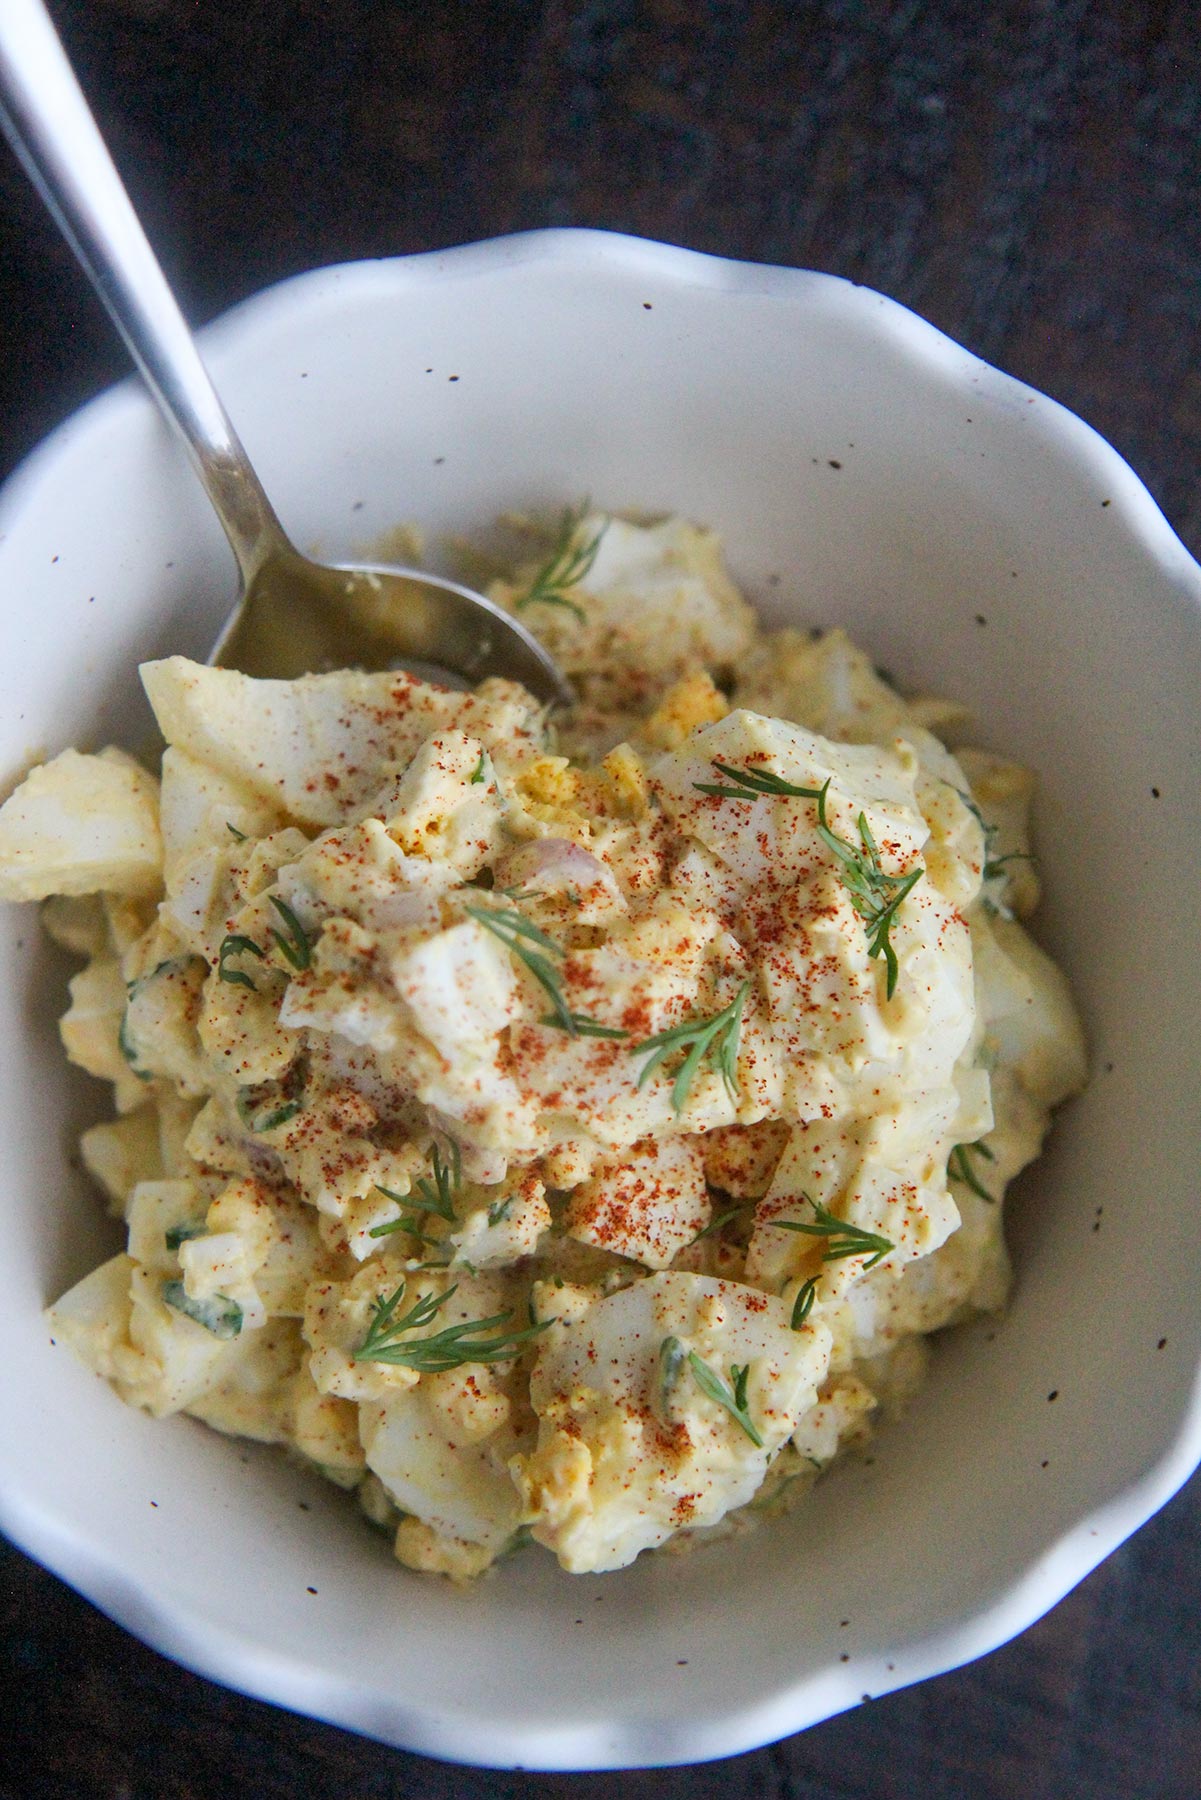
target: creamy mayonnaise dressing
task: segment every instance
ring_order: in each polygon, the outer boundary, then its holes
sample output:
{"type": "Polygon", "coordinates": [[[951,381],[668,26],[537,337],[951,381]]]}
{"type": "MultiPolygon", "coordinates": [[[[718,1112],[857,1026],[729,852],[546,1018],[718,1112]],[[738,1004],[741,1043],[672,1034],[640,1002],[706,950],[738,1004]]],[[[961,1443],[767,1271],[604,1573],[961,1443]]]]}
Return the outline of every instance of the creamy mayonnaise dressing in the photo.
{"type": "Polygon", "coordinates": [[[992,753],[945,746],[965,728],[955,706],[901,698],[842,633],[764,632],[728,577],[715,535],[675,518],[648,526],[590,513],[493,591],[540,632],[578,688],[579,705],[556,721],[511,682],[454,694],[398,673],[340,672],[275,683],[170,657],[141,670],[167,748],[158,781],[122,752],[65,753],[33,771],[0,812],[0,896],[40,900],[50,935],[84,959],[61,1030],[70,1060],[112,1084],[116,1117],[84,1132],[83,1159],[128,1229],[128,1246],[50,1309],[51,1327],[132,1404],[291,1448],[359,1497],[408,1565],[466,1577],[532,1535],[573,1572],[619,1568],[644,1550],[785,1503],[919,1381],[929,1332],[1006,1299],[1002,1190],[1039,1149],[1051,1110],[1084,1080],[1082,1036],[1063,978],[1019,922],[1039,899],[1027,832],[1031,777],[992,753]]]}

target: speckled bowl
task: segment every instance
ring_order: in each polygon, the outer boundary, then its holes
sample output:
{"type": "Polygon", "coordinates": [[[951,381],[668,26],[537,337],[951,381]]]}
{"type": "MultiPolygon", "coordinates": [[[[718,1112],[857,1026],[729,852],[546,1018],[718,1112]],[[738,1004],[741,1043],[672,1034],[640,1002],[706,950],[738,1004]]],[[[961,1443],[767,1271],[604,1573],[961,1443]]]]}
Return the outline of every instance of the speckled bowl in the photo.
{"type": "MultiPolygon", "coordinates": [[[[287,526],[302,543],[349,556],[401,519],[439,533],[588,494],[610,508],[677,509],[722,529],[734,572],[770,619],[845,625],[900,679],[966,699],[984,740],[1036,766],[1043,778],[1037,820],[1048,897],[1037,930],[1069,970],[1086,1015],[1095,1066],[1091,1090],[1060,1119],[1049,1154],[1023,1182],[1012,1215],[1019,1284],[1007,1319],[950,1335],[908,1423],[880,1437],[873,1461],[838,1468],[795,1515],[714,1552],[650,1558],[607,1578],[569,1578],[538,1553],[517,1558],[470,1594],[404,1572],[348,1502],[276,1455],[222,1439],[191,1421],[150,1422],[50,1344],[40,1309],[112,1247],[114,1230],[71,1162],[73,1132],[103,1104],[90,1082],[65,1070],[54,1033],[65,971],[21,910],[0,917],[6,1077],[2,1095],[0,1523],[20,1543],[147,1642],[221,1682],[399,1744],[464,1762],[570,1768],[696,1760],[747,1749],[995,1647],[1042,1614],[1176,1489],[1201,1453],[1201,1234],[1195,1225],[1201,960],[1196,953],[1201,575],[1129,468],[1078,418],[981,363],[889,299],[823,275],[735,264],[608,235],[552,231],[421,258],[331,268],[286,283],[238,308],[205,335],[214,371],[287,526]]],[[[150,722],[133,673],[138,659],[177,650],[204,656],[233,590],[233,566],[204,500],[142,391],[131,381],[70,419],[23,467],[0,497],[0,772],[9,780],[38,752],[145,738],[150,722]]]]}

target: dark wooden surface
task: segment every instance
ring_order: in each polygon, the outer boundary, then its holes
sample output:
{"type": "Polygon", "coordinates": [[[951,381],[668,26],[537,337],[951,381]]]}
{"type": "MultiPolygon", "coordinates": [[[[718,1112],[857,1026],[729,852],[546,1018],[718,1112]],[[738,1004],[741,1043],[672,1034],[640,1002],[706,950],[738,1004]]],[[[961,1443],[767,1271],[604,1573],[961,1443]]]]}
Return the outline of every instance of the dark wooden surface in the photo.
{"type": "MultiPolygon", "coordinates": [[[[291,0],[53,0],[53,10],[122,167],[191,313],[199,321],[274,279],[325,261],[426,249],[525,227],[578,224],[618,228],[735,256],[834,270],[892,293],[977,351],[1079,410],[1128,456],[1194,553],[1201,552],[1201,44],[1195,0],[291,0]]],[[[1201,1488],[1197,1482],[1025,1637],[969,1668],[861,1708],[771,1749],[719,1764],[652,1773],[534,1777],[454,1769],[383,1748],[217,1689],[146,1650],[14,1550],[0,1547],[0,1793],[12,1800],[258,1800],[482,1800],[521,1794],[689,1800],[1198,1800],[1201,1795],[1201,1488]]],[[[78,402],[126,370],[123,353],[9,157],[0,153],[0,473],[78,402]]]]}

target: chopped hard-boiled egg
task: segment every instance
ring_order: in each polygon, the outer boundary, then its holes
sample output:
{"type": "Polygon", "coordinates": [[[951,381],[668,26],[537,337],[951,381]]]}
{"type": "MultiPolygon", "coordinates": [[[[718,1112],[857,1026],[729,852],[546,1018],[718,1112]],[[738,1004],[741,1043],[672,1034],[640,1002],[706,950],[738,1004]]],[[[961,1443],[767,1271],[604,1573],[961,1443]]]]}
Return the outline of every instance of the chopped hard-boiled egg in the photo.
{"type": "Polygon", "coordinates": [[[573,513],[494,594],[540,632],[576,683],[580,704],[553,722],[511,682],[456,694],[404,674],[339,672],[268,682],[170,657],[142,676],[166,744],[160,783],[121,751],[65,752],[33,771],[0,810],[0,897],[40,900],[54,942],[81,959],[60,1030],[69,1059],[112,1087],[115,1116],[83,1133],[82,1160],[127,1231],[127,1246],[50,1309],[51,1330],[133,1405],[290,1448],[359,1500],[410,1568],[468,1579],[531,1539],[573,1571],[603,1571],[725,1520],[764,1517],[788,1503],[920,1378],[926,1334],[1005,1299],[1009,1277],[1000,1213],[1005,1183],[1038,1152],[1052,1109],[1084,1082],[1084,1042],[1064,978],[1019,923],[1039,898],[1028,827],[1031,775],[989,751],[950,752],[933,733],[965,717],[944,702],[904,699],[842,633],[762,632],[725,571],[715,534],[677,519],[644,524],[573,513]]]}
{"type": "Polygon", "coordinates": [[[575,1320],[552,1323],[531,1380],[530,1397],[540,1425],[537,1449],[513,1462],[533,1535],[553,1549],[567,1570],[578,1572],[618,1568],[683,1528],[709,1525],[754,1496],[773,1457],[812,1405],[829,1360],[830,1336],[821,1323],[793,1328],[784,1302],[744,1284],[671,1271],[654,1274],[595,1302],[575,1320]]]}
{"type": "Polygon", "coordinates": [[[48,762],[35,767],[0,809],[0,898],[11,900],[41,899],[53,895],[76,896],[103,892],[116,895],[153,896],[161,889],[163,852],[159,820],[158,782],[127,754],[112,748],[90,757],[69,749],[48,762]]]}

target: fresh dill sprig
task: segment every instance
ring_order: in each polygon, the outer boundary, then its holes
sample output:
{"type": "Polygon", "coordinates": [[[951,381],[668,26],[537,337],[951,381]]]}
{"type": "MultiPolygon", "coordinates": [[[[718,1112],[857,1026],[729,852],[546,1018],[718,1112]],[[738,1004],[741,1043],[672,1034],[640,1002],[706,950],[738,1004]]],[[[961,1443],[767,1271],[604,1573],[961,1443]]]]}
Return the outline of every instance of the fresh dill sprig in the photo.
{"type": "Polygon", "coordinates": [[[461,1154],[458,1143],[452,1138],[447,1138],[451,1148],[449,1162],[443,1159],[437,1143],[432,1142],[427,1153],[432,1175],[419,1177],[413,1185],[413,1191],[421,1196],[424,1210],[434,1212],[452,1224],[456,1222],[454,1203],[462,1183],[461,1154]]]}
{"type": "Polygon", "coordinates": [[[715,759],[712,765],[720,775],[726,778],[728,785],[694,782],[693,787],[705,794],[722,798],[746,799],[764,795],[813,799],[818,799],[822,790],[793,784],[768,770],[752,769],[740,769],[715,759]]]}
{"type": "MultiPolygon", "coordinates": [[[[373,1239],[380,1239],[401,1232],[411,1235],[417,1242],[429,1246],[437,1245],[442,1241],[421,1231],[421,1222],[424,1216],[422,1211],[406,1209],[396,1218],[369,1229],[367,1236],[373,1239]]],[[[389,1198],[403,1204],[399,1195],[381,1186],[377,1189],[389,1198]]]]}
{"type": "Polygon", "coordinates": [[[996,1204],[996,1196],[988,1192],[971,1165],[970,1154],[975,1152],[991,1162],[995,1162],[995,1155],[982,1140],[958,1145],[951,1152],[947,1166],[948,1175],[964,1184],[980,1198],[990,1204],[996,1204]]]}
{"type": "Polygon", "coordinates": [[[670,1335],[661,1340],[657,1362],[657,1390],[659,1415],[668,1423],[670,1398],[686,1363],[704,1394],[727,1411],[756,1447],[763,1448],[763,1439],[749,1414],[747,1388],[750,1364],[731,1365],[729,1385],[694,1351],[686,1350],[678,1337],[670,1335]]]}
{"type": "Polygon", "coordinates": [[[1000,832],[1000,825],[987,822],[979,805],[969,793],[956,789],[957,794],[975,818],[981,829],[984,839],[984,858],[982,866],[982,881],[986,882],[1004,873],[1006,865],[1014,861],[1025,861],[1033,863],[1037,860],[1031,852],[1013,851],[998,855],[994,854],[994,847],[1000,832]]]}
{"type": "Polygon", "coordinates": [[[882,1235],[837,1218],[822,1204],[803,1193],[802,1199],[814,1209],[815,1222],[801,1222],[774,1218],[769,1223],[778,1228],[828,1240],[822,1256],[822,1261],[831,1261],[871,1252],[863,1266],[864,1270],[872,1268],[896,1247],[893,1242],[882,1235]]]}
{"type": "Polygon", "coordinates": [[[744,1004],[751,985],[749,980],[743,982],[734,999],[716,1015],[686,1022],[656,1034],[629,1048],[634,1055],[647,1050],[653,1052],[640,1072],[637,1085],[640,1090],[669,1055],[676,1049],[687,1048],[688,1053],[674,1079],[671,1104],[677,1113],[682,1110],[693,1080],[705,1057],[712,1055],[731,1095],[737,1097],[737,1061],[744,1004]]]}
{"type": "Polygon", "coordinates": [[[489,1206],[487,1212],[487,1225],[492,1228],[506,1219],[517,1196],[512,1193],[489,1206]]]}
{"type": "Polygon", "coordinates": [[[887,998],[892,999],[898,975],[897,958],[890,939],[890,928],[901,904],[923,874],[920,867],[906,876],[890,876],[881,866],[877,846],[864,812],[860,811],[856,822],[861,842],[858,848],[840,837],[829,825],[826,808],[830,778],[818,789],[791,783],[768,770],[740,769],[715,759],[712,766],[725,778],[726,784],[694,782],[693,787],[705,794],[722,798],[744,799],[767,795],[817,800],[817,832],[841,865],[841,876],[856,911],[864,921],[869,933],[869,956],[885,958],[887,973],[887,998]]]}
{"type": "Polygon", "coordinates": [[[440,1296],[428,1295],[414,1304],[408,1313],[396,1318],[397,1309],[406,1292],[407,1282],[404,1278],[389,1297],[380,1296],[374,1303],[372,1319],[362,1345],[353,1353],[352,1360],[389,1360],[379,1352],[389,1348],[391,1340],[403,1333],[431,1323],[440,1309],[455,1291],[453,1286],[440,1296]]]}
{"type": "Polygon", "coordinates": [[[887,973],[886,995],[892,999],[898,975],[897,958],[889,936],[891,925],[902,902],[921,877],[923,870],[919,867],[906,876],[891,876],[881,867],[877,846],[864,812],[860,811],[857,822],[862,847],[857,850],[830,827],[826,813],[826,803],[830,782],[829,777],[820,791],[817,804],[819,835],[841,864],[841,874],[854,908],[864,921],[870,935],[868,948],[869,956],[885,958],[887,973]]]}
{"type": "Polygon", "coordinates": [[[283,922],[287,933],[287,937],[274,927],[270,928],[270,935],[280,952],[293,969],[298,972],[306,970],[311,966],[312,947],[310,937],[292,909],[274,893],[267,897],[283,922]]]}
{"type": "Polygon", "coordinates": [[[577,509],[567,508],[562,515],[558,537],[548,559],[538,571],[524,594],[514,600],[515,610],[520,611],[535,603],[558,606],[572,612],[582,624],[587,622],[584,610],[571,596],[571,591],[584,580],[593,567],[608,521],[604,521],[590,539],[582,543],[576,543],[577,534],[589,507],[585,501],[577,509]]]}
{"type": "MultiPolygon", "coordinates": [[[[572,1012],[570,1016],[573,1036],[622,1041],[628,1038],[629,1032],[622,1028],[607,1026],[583,1014],[572,1012]]],[[[545,1025],[559,1025],[558,1017],[544,1017],[540,1022],[545,1025]]]]}
{"type": "MultiPolygon", "coordinates": [[[[694,1351],[687,1352],[687,1361],[696,1382],[706,1396],[726,1410],[756,1447],[763,1448],[764,1441],[748,1410],[747,1386],[750,1364],[731,1365],[729,1385],[694,1351]]],[[[678,1339],[668,1338],[660,1347],[660,1369],[664,1370],[669,1357],[668,1346],[674,1346],[669,1359],[674,1361],[675,1349],[680,1348],[678,1339]]]]}
{"type": "Polygon", "coordinates": [[[472,1363],[493,1363],[510,1360],[523,1345],[546,1329],[550,1321],[507,1333],[500,1330],[512,1316],[511,1310],[444,1328],[439,1332],[403,1341],[406,1334],[430,1325],[457,1289],[454,1284],[439,1296],[426,1296],[402,1315],[397,1314],[408,1284],[404,1279],[389,1297],[377,1300],[367,1335],[351,1360],[377,1362],[414,1369],[419,1373],[440,1373],[472,1363]]]}
{"type": "Polygon", "coordinates": [[[242,934],[229,934],[223,940],[219,949],[217,972],[220,980],[229,984],[242,986],[253,992],[257,991],[256,985],[251,977],[242,970],[228,967],[229,958],[249,953],[259,960],[265,960],[265,952],[254,940],[242,934]]]}
{"type": "Polygon", "coordinates": [[[714,1214],[710,1221],[691,1238],[687,1247],[721,1231],[725,1225],[758,1203],[755,1199],[747,1199],[736,1203],[714,1214]]]}
{"type": "Polygon", "coordinates": [[[811,1277],[800,1286],[795,1297],[789,1326],[794,1330],[799,1330],[807,1320],[815,1304],[817,1281],[811,1277]]]}
{"type": "Polygon", "coordinates": [[[398,1218],[370,1229],[368,1235],[373,1238],[381,1238],[402,1230],[426,1245],[439,1244],[442,1240],[426,1235],[422,1229],[425,1215],[432,1212],[453,1225],[457,1220],[454,1203],[461,1187],[461,1151],[456,1141],[450,1137],[450,1158],[444,1161],[437,1142],[431,1143],[428,1156],[432,1173],[415,1181],[410,1195],[403,1195],[382,1184],[376,1183],[376,1190],[395,1203],[402,1210],[398,1218]]]}
{"type": "Polygon", "coordinates": [[[514,908],[486,908],[467,905],[465,912],[494,935],[521,960],[549,997],[554,1011],[554,1022],[571,1035],[579,1035],[557,973],[542,951],[561,956],[560,946],[514,908]]]}
{"type": "Polygon", "coordinates": [[[584,1015],[572,1011],[567,1003],[558,973],[543,951],[560,958],[564,953],[558,944],[515,908],[478,907],[467,904],[465,912],[491,932],[519,958],[541,986],[552,1003],[553,1013],[540,1022],[564,1031],[573,1037],[585,1036],[623,1040],[629,1033],[619,1028],[606,1026],[584,1015]]]}

